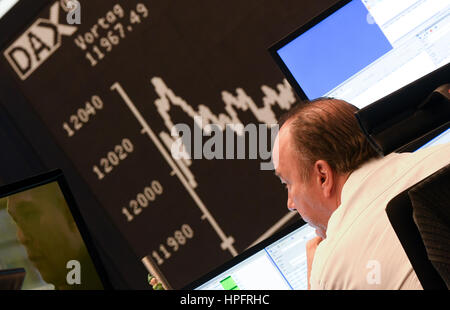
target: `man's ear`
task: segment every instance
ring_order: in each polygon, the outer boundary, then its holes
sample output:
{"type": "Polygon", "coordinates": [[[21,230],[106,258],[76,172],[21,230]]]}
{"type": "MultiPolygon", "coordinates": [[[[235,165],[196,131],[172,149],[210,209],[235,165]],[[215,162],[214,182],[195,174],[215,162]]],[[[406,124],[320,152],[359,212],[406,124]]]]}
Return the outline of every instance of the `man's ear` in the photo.
{"type": "Polygon", "coordinates": [[[0,198],[0,210],[5,209],[6,209],[7,205],[7,199],[5,198],[0,198]]]}
{"type": "Polygon", "coordinates": [[[326,161],[322,160],[319,160],[315,162],[314,167],[314,172],[317,184],[320,186],[321,190],[327,198],[331,196],[332,189],[334,184],[334,175],[333,171],[331,167],[326,161]]]}

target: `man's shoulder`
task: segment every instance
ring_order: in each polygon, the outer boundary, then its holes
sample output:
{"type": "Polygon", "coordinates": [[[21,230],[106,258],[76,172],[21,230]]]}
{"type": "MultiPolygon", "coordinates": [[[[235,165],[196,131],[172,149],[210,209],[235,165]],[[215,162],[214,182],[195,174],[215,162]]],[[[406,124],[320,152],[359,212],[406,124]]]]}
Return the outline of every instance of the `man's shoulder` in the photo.
{"type": "Polygon", "coordinates": [[[386,170],[390,170],[393,168],[400,167],[399,172],[403,173],[410,169],[421,165],[431,171],[435,169],[435,167],[440,167],[444,166],[450,162],[450,143],[447,143],[438,145],[418,150],[414,152],[392,153],[378,160],[378,165],[376,170],[381,171],[386,170]]]}
{"type": "Polygon", "coordinates": [[[366,225],[371,223],[378,216],[385,216],[385,209],[390,200],[405,190],[409,188],[450,163],[450,143],[432,147],[414,153],[393,153],[366,166],[351,174],[343,188],[341,196],[341,204],[331,216],[329,220],[327,232],[337,236],[343,236],[343,231],[350,231],[355,228],[356,224],[366,225]]]}
{"type": "MultiPolygon", "coordinates": [[[[342,201],[345,201],[346,196],[350,196],[356,193],[360,193],[359,198],[376,196],[390,189],[396,189],[400,190],[412,182],[417,182],[450,163],[450,143],[439,145],[420,150],[413,153],[392,153],[384,157],[368,163],[353,173],[352,173],[344,187],[342,201]]],[[[358,204],[362,203],[359,200],[358,204]]],[[[370,204],[371,198],[368,202],[370,204]]]]}
{"type": "MultiPolygon", "coordinates": [[[[359,264],[361,260],[368,261],[379,253],[384,254],[377,258],[382,262],[393,255],[409,264],[405,256],[403,251],[398,252],[399,246],[398,241],[388,221],[385,209],[389,201],[403,191],[450,163],[450,143],[436,146],[413,153],[393,153],[385,157],[371,162],[352,173],[343,189],[341,204],[328,221],[327,238],[318,246],[313,267],[314,275],[318,280],[325,270],[338,277],[344,279],[351,276],[353,267],[348,263],[359,264]]],[[[362,271],[367,266],[363,264],[356,269],[362,271]]],[[[410,271],[408,265],[405,273],[410,271]]]]}

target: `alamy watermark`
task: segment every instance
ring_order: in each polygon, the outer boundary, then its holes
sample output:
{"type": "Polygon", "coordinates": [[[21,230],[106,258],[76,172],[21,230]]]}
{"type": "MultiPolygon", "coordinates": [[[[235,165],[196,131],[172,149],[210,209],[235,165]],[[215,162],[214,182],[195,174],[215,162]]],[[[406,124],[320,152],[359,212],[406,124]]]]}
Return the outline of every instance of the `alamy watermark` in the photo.
{"type": "Polygon", "coordinates": [[[381,284],[381,265],[379,261],[375,260],[369,260],[366,265],[366,268],[370,270],[367,274],[366,276],[366,280],[369,285],[377,285],[381,284]]]}
{"type": "Polygon", "coordinates": [[[63,8],[67,13],[66,20],[68,24],[72,25],[77,24],[81,24],[81,5],[79,1],[75,0],[61,0],[61,5],[63,8]]]}
{"type": "Polygon", "coordinates": [[[66,281],[68,285],[80,285],[81,283],[81,265],[79,261],[75,260],[71,260],[67,262],[66,267],[69,271],[66,276],[66,281]]]}
{"type": "Polygon", "coordinates": [[[172,127],[171,132],[171,136],[175,138],[171,146],[171,154],[174,159],[185,159],[189,160],[194,159],[222,160],[227,159],[261,159],[260,170],[273,170],[274,168],[272,157],[272,151],[279,129],[277,124],[272,125],[262,124],[231,124],[222,125],[214,124],[203,124],[203,118],[195,115],[193,133],[190,126],[186,124],[177,124],[172,127]]]}

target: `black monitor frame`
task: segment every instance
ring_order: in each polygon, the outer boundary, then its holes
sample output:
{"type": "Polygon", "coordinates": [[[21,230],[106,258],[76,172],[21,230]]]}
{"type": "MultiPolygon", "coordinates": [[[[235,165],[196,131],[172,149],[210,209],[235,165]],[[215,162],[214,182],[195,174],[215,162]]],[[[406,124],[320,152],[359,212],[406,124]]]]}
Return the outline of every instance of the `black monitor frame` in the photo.
{"type": "Polygon", "coordinates": [[[450,121],[441,126],[417,139],[394,151],[400,153],[405,152],[413,152],[417,150],[450,128],[450,121]]]}
{"type": "Polygon", "coordinates": [[[4,270],[0,270],[0,290],[20,290],[22,287],[26,273],[25,269],[21,267],[20,268],[8,269],[4,270]]]}
{"type": "Polygon", "coordinates": [[[266,247],[275,242],[299,228],[308,224],[300,218],[298,221],[279,231],[267,238],[253,246],[249,248],[240,254],[196,280],[186,286],[181,290],[192,290],[196,288],[219,275],[229,269],[245,260],[258,252],[262,250],[266,247]]]}
{"type": "Polygon", "coordinates": [[[105,290],[109,290],[113,289],[111,282],[104,268],[98,252],[92,238],[76,203],[75,199],[61,170],[57,169],[43,174],[38,175],[10,184],[0,187],[0,199],[21,192],[28,190],[51,183],[57,182],[65,199],[85,245],[99,277],[105,290]]]}

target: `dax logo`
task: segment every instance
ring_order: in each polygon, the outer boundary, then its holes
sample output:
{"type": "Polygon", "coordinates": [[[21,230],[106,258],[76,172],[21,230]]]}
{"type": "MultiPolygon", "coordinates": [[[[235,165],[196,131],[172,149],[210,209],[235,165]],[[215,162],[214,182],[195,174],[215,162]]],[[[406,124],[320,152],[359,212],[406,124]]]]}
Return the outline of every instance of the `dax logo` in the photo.
{"type": "Polygon", "coordinates": [[[26,79],[41,65],[61,46],[61,36],[72,36],[77,30],[78,26],[59,24],[60,10],[60,4],[57,2],[51,6],[49,19],[39,18],[34,22],[28,30],[24,33],[10,46],[5,50],[4,55],[10,64],[22,80],[26,79]]]}

